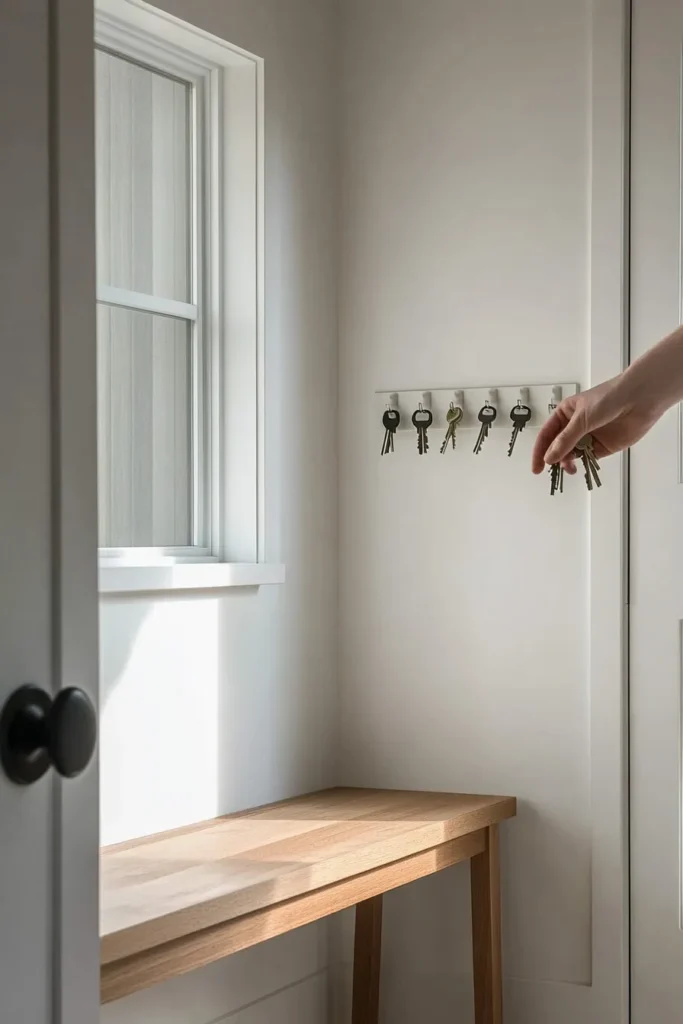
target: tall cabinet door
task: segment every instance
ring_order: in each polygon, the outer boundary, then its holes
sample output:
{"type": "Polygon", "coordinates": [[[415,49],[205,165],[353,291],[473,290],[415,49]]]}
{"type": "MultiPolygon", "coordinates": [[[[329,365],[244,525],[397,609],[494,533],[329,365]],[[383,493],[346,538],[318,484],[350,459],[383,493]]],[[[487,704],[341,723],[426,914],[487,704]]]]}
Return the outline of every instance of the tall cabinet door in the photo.
{"type": "Polygon", "coordinates": [[[95,741],[97,692],[97,607],[94,289],[92,111],[92,5],[84,0],[3,0],[0,11],[0,414],[0,1018],[4,1024],[93,1024],[99,1016],[99,972],[97,902],[98,822],[95,741]]]}
{"type": "MultiPolygon", "coordinates": [[[[674,409],[631,454],[631,648],[632,1008],[634,1024],[670,1024],[683,1016],[683,976],[681,800],[681,710],[683,650],[683,477],[681,417],[674,409]]],[[[631,344],[634,359],[681,322],[681,195],[683,0],[634,0],[632,42],[631,344]]]]}

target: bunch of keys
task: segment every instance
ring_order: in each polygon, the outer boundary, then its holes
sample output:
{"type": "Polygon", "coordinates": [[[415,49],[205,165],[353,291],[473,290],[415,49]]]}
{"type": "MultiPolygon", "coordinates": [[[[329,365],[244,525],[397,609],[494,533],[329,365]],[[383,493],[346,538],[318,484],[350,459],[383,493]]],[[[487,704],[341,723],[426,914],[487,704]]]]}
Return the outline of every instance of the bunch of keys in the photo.
{"type": "MultiPolygon", "coordinates": [[[[564,470],[560,463],[552,464],[549,471],[551,479],[550,495],[553,496],[558,492],[563,494],[564,484],[564,470]]],[[[556,390],[553,388],[553,397],[548,407],[548,411],[551,416],[557,408],[558,402],[561,398],[561,389],[558,389],[556,398],[556,390]]]]}
{"type": "Polygon", "coordinates": [[[417,448],[420,455],[426,454],[429,449],[428,436],[427,432],[433,421],[433,417],[431,412],[423,408],[422,403],[420,403],[419,407],[412,416],[412,422],[417,431],[417,448]]]}
{"type": "MultiPolygon", "coordinates": [[[[593,450],[593,439],[590,434],[577,443],[573,453],[582,462],[585,482],[589,492],[596,487],[600,488],[602,484],[599,475],[600,466],[593,450]]],[[[550,467],[551,485],[550,493],[552,497],[556,492],[563,493],[564,475],[564,468],[557,462],[550,467]]]]}
{"type": "Polygon", "coordinates": [[[484,442],[488,436],[490,428],[497,416],[497,409],[487,401],[478,414],[478,418],[481,424],[481,427],[476,444],[474,448],[474,454],[478,455],[481,451],[484,442]]]}
{"type": "Polygon", "coordinates": [[[451,402],[446,418],[448,426],[446,434],[440,450],[440,454],[444,454],[448,447],[450,441],[454,451],[456,447],[456,432],[457,426],[463,418],[464,412],[462,408],[451,402]]]}
{"type": "Polygon", "coordinates": [[[599,475],[600,467],[593,450],[593,439],[591,435],[588,435],[577,443],[574,454],[582,461],[584,472],[584,477],[588,491],[592,491],[596,485],[599,489],[602,485],[599,475]]]}
{"type": "Polygon", "coordinates": [[[381,454],[383,456],[394,452],[394,436],[400,424],[400,415],[398,411],[389,406],[383,416],[383,425],[385,428],[385,434],[381,454]]]}
{"type": "Polygon", "coordinates": [[[508,457],[512,456],[519,435],[524,429],[529,422],[532,416],[531,408],[520,401],[512,410],[510,414],[510,418],[513,423],[513,428],[512,435],[508,451],[508,457]]]}
{"type": "Polygon", "coordinates": [[[564,470],[560,463],[552,464],[549,471],[550,472],[551,482],[550,493],[553,497],[558,492],[563,494],[564,478],[564,470]]]}

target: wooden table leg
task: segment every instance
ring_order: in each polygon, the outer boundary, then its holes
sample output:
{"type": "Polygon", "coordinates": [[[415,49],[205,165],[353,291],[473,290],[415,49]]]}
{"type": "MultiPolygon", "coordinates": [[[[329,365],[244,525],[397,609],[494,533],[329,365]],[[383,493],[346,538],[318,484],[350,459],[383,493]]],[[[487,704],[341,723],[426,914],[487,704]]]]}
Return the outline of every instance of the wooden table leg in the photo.
{"type": "Polygon", "coordinates": [[[502,1024],[502,975],[499,848],[498,828],[494,825],[487,829],[486,851],[471,859],[471,883],[475,1008],[475,1024],[502,1024]]]}
{"type": "Polygon", "coordinates": [[[382,916],[382,894],[356,905],[353,985],[352,1024],[379,1024],[379,1004],[382,916]]]}

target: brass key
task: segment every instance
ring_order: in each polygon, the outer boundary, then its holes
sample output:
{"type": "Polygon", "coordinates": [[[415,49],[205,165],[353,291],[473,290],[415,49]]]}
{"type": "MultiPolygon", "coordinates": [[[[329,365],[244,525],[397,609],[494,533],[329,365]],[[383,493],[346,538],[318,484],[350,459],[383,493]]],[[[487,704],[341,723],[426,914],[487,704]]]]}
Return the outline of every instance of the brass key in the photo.
{"type": "Polygon", "coordinates": [[[593,490],[594,486],[600,488],[602,485],[599,475],[600,466],[594,453],[593,448],[593,439],[591,435],[588,435],[576,444],[575,455],[580,458],[584,469],[584,476],[587,488],[589,492],[593,490]]]}
{"type": "Polygon", "coordinates": [[[457,426],[463,418],[464,412],[462,408],[451,402],[447,417],[448,428],[440,450],[440,454],[444,454],[448,447],[449,442],[453,443],[451,448],[456,449],[456,432],[457,426]]]}

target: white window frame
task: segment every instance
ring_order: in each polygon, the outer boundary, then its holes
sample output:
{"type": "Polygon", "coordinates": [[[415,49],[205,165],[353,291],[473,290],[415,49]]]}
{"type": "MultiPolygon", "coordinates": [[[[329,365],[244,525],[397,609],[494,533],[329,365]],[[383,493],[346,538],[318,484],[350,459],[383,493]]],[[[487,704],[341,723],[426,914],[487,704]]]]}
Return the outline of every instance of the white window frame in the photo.
{"type": "Polygon", "coordinates": [[[95,45],[192,84],[197,142],[193,148],[198,155],[192,172],[193,204],[204,212],[203,223],[195,225],[192,303],[145,296],[107,285],[98,287],[98,303],[146,310],[197,322],[203,343],[195,347],[195,412],[202,423],[195,422],[193,461],[193,547],[100,549],[100,592],[107,593],[253,585],[283,581],[284,567],[265,563],[264,508],[264,147],[263,60],[139,0],[95,0],[95,45]],[[206,482],[196,478],[204,470],[206,482]]]}

